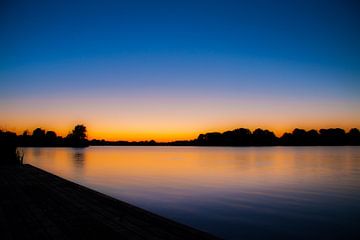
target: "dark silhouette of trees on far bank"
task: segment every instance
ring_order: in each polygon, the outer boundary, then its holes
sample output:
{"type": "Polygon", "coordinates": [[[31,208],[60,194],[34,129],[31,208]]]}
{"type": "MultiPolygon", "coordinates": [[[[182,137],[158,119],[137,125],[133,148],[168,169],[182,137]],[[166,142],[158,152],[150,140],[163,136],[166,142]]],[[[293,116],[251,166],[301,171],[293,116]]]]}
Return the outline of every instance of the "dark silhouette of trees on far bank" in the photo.
{"type": "Polygon", "coordinates": [[[126,141],[110,141],[93,139],[88,141],[87,136],[87,128],[83,125],[76,125],[72,131],[65,137],[59,136],[53,131],[47,131],[41,128],[36,128],[31,134],[27,131],[20,135],[6,131],[0,131],[0,139],[3,145],[8,142],[13,146],[34,147],[74,147],[101,146],[155,146],[159,145],[182,146],[329,146],[360,145],[360,132],[356,127],[347,132],[339,128],[335,128],[315,130],[294,129],[291,133],[284,133],[281,137],[277,137],[273,132],[265,129],[257,129],[253,131],[245,128],[240,128],[230,131],[226,131],[222,133],[218,132],[211,132],[199,135],[197,139],[179,141],[158,143],[153,140],[147,141],[132,142],[126,141]]]}
{"type": "Polygon", "coordinates": [[[18,147],[85,147],[89,146],[89,141],[87,140],[86,129],[85,125],[76,125],[72,131],[64,138],[58,135],[53,131],[46,131],[40,128],[36,128],[30,136],[29,131],[24,131],[23,134],[18,136],[16,133],[5,131],[0,130],[0,165],[22,165],[23,156],[22,152],[18,147]]]}
{"type": "Polygon", "coordinates": [[[252,132],[248,129],[240,128],[231,131],[227,131],[223,133],[213,132],[199,135],[198,138],[192,141],[188,141],[187,145],[208,146],[315,146],[356,145],[360,145],[360,131],[355,128],[351,129],[347,134],[343,129],[338,128],[320,129],[319,132],[315,130],[294,129],[291,133],[285,133],[279,138],[272,132],[268,130],[258,129],[252,132]]]}
{"type": "Polygon", "coordinates": [[[89,146],[89,142],[87,138],[87,128],[83,125],[76,125],[72,131],[65,137],[59,136],[53,131],[47,131],[41,128],[36,128],[30,135],[29,131],[25,131],[20,135],[16,135],[15,133],[0,131],[0,136],[6,137],[10,135],[14,137],[14,141],[17,146],[32,147],[85,147],[89,146]]]}

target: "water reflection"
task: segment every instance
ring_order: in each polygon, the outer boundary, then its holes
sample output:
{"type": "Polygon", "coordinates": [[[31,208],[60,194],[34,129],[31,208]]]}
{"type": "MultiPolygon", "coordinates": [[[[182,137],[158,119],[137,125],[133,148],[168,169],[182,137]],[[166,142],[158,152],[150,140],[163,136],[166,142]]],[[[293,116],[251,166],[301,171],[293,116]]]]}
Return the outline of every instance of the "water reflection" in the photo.
{"type": "Polygon", "coordinates": [[[25,161],[71,180],[160,214],[229,239],[260,239],[269,238],[280,239],[284,238],[297,239],[334,239],[338,238],[349,239],[353,236],[359,236],[360,222],[360,147],[257,147],[241,148],[172,147],[92,147],[86,149],[46,148],[45,149],[25,149],[25,161]]]}
{"type": "Polygon", "coordinates": [[[71,158],[73,159],[74,169],[78,171],[78,173],[84,169],[85,160],[85,156],[86,150],[82,148],[73,148],[71,153],[70,151],[71,156],[72,154],[71,158]]]}
{"type": "Polygon", "coordinates": [[[32,151],[32,155],[36,158],[37,158],[41,157],[42,153],[42,148],[33,148],[32,151]]]}

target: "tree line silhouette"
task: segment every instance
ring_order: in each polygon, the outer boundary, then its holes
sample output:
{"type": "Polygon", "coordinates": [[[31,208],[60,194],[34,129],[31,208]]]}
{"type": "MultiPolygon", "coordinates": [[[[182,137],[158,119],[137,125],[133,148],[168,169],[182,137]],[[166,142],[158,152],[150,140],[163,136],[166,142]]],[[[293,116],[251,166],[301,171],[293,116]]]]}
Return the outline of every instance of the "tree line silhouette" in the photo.
{"type": "Polygon", "coordinates": [[[20,136],[13,132],[5,131],[0,131],[0,142],[2,146],[7,143],[18,146],[29,147],[85,147],[89,146],[89,142],[86,135],[87,131],[86,127],[83,125],[76,125],[72,131],[65,137],[59,136],[53,131],[47,131],[41,128],[36,128],[30,135],[29,131],[25,131],[20,136]]]}
{"type": "Polygon", "coordinates": [[[258,129],[252,132],[248,129],[244,128],[240,128],[234,130],[221,133],[217,132],[213,132],[199,135],[197,139],[190,142],[194,145],[203,146],[325,146],[360,145],[360,132],[357,128],[353,128],[347,133],[342,129],[338,128],[320,129],[319,131],[313,130],[305,131],[307,130],[295,128],[291,133],[284,133],[279,139],[273,132],[268,130],[258,129]]]}
{"type": "Polygon", "coordinates": [[[88,131],[84,125],[76,125],[72,131],[65,137],[59,136],[53,131],[47,131],[41,128],[36,128],[31,134],[27,131],[20,135],[12,132],[4,131],[0,131],[0,142],[2,146],[5,143],[12,143],[12,145],[26,147],[76,147],[99,146],[153,146],[160,145],[183,146],[313,146],[360,145],[360,132],[357,128],[353,128],[348,132],[339,128],[335,128],[315,130],[294,129],[291,133],[284,133],[281,137],[277,137],[272,131],[260,129],[252,131],[245,128],[240,128],[230,131],[226,131],[222,133],[218,132],[211,132],[199,135],[196,139],[190,140],[167,142],[155,142],[155,140],[134,142],[124,141],[110,141],[93,139],[88,141],[86,133],[88,131]]]}

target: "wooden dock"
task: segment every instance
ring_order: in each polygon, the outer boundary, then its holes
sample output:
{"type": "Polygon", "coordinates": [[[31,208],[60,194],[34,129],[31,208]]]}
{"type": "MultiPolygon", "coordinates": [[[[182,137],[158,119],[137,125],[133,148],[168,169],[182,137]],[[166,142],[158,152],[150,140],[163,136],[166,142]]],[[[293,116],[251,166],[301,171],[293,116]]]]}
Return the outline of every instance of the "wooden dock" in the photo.
{"type": "Polygon", "coordinates": [[[217,239],[216,237],[149,212],[61,178],[29,165],[24,165],[20,167],[0,167],[0,239],[4,240],[9,239],[129,239],[133,240],[144,239],[171,239],[175,240],[208,239],[217,239]]]}

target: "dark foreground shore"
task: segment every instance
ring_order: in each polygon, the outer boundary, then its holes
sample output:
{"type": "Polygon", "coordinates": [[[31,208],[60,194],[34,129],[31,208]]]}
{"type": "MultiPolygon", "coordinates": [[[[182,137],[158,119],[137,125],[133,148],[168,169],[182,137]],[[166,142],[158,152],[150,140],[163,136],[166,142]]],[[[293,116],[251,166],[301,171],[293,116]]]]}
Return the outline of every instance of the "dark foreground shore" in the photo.
{"type": "Polygon", "coordinates": [[[61,178],[29,165],[24,165],[20,167],[0,167],[0,239],[119,239],[190,239],[218,239],[208,234],[175,222],[136,207],[87,188],[61,178]]]}

